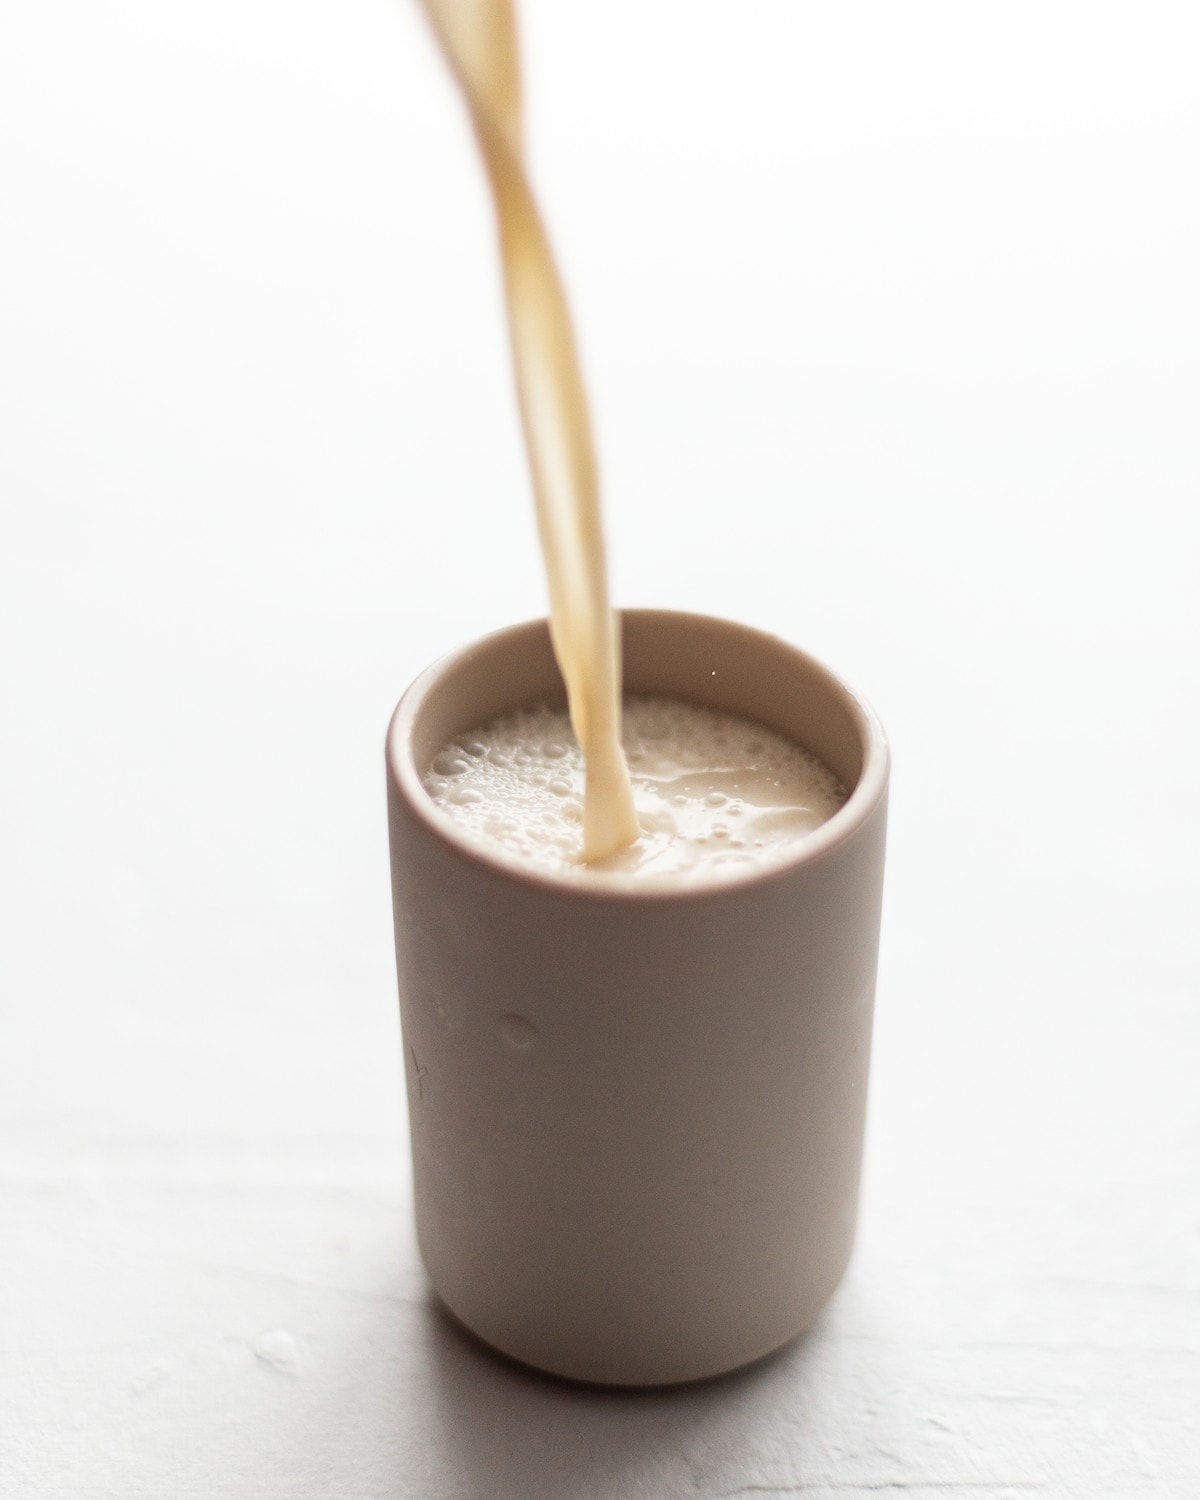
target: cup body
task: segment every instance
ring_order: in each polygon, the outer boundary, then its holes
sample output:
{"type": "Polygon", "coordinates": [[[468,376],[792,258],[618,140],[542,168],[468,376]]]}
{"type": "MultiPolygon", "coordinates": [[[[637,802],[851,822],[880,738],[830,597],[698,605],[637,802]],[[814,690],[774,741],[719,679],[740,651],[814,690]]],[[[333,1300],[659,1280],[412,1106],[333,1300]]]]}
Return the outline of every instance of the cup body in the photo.
{"type": "Polygon", "coordinates": [[[470,844],[425,795],[420,778],[446,740],[512,709],[563,696],[545,622],[505,629],[429,669],[402,698],[387,735],[387,773],[397,962],[409,1101],[418,1242],[435,1289],[452,1313],[491,1346],[556,1375],[611,1385],[660,1385],[712,1376],[760,1358],[806,1329],[835,1289],[851,1253],[856,1217],[878,940],[888,768],[887,744],[871,711],[817,662],[773,637],[725,621],[653,610],[622,615],[625,691],[676,698],[754,718],[817,753],[851,791],[844,806],[777,869],[723,883],[677,890],[589,885],[510,868],[470,844]]]}

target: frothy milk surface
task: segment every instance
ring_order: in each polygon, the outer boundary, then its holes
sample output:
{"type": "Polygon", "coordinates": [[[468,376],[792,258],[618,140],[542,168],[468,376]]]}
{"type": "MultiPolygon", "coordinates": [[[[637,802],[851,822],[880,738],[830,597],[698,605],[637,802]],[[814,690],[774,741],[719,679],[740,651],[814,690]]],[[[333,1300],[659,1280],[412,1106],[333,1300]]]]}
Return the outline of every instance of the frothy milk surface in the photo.
{"type": "Polygon", "coordinates": [[[788,859],[806,835],[826,821],[844,803],[846,791],[822,762],[778,734],[749,720],[672,700],[629,697],[624,702],[622,738],[631,774],[640,838],[605,859],[583,864],[583,758],[565,711],[544,707],[517,711],[453,740],[435,757],[423,783],[437,807],[488,853],[519,866],[569,878],[687,885],[753,873],[788,859]]]}

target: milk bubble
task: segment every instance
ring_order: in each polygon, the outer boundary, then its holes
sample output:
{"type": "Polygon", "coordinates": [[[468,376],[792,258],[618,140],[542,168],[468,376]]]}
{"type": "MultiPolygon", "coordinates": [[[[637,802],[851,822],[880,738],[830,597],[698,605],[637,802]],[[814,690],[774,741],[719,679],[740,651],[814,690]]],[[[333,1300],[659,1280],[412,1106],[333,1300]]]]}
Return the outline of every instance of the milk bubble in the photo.
{"type": "Polygon", "coordinates": [[[624,705],[623,740],[630,757],[636,810],[642,834],[632,845],[590,865],[582,863],[583,761],[565,712],[548,706],[511,713],[444,746],[433,759],[424,785],[436,807],[470,840],[499,860],[567,879],[678,885],[751,874],[786,860],[808,834],[836,812],[846,793],[832,773],[812,755],[757,723],[671,700],[629,698],[624,705]],[[735,839],[729,818],[737,817],[735,839]]]}

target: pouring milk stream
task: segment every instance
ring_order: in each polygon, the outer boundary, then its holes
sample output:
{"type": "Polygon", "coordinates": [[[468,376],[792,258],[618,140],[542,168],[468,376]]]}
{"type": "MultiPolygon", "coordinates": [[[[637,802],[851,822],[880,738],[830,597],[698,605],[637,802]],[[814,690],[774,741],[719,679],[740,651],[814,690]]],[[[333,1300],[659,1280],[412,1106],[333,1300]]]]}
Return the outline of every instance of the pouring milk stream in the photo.
{"type": "Polygon", "coordinates": [[[628,771],[621,745],[621,684],[617,619],[609,604],[595,456],[585,393],[563,288],[524,166],[519,58],[512,0],[421,0],[465,97],[483,158],[496,210],[515,374],[549,590],[551,637],[566,687],[571,723],[583,752],[585,768],[583,857],[588,863],[607,857],[640,837],[628,771]]]}

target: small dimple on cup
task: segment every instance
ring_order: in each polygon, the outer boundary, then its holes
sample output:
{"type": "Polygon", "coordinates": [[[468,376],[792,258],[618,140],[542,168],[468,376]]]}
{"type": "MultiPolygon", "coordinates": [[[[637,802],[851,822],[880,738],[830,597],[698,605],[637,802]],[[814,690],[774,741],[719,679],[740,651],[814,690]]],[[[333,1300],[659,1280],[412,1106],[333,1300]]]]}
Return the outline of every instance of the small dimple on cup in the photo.
{"type": "Polygon", "coordinates": [[[498,1028],[500,1038],[515,1052],[527,1052],[532,1049],[537,1039],[537,1030],[533,1023],[526,1017],[516,1013],[509,1013],[499,1017],[498,1028]]]}

